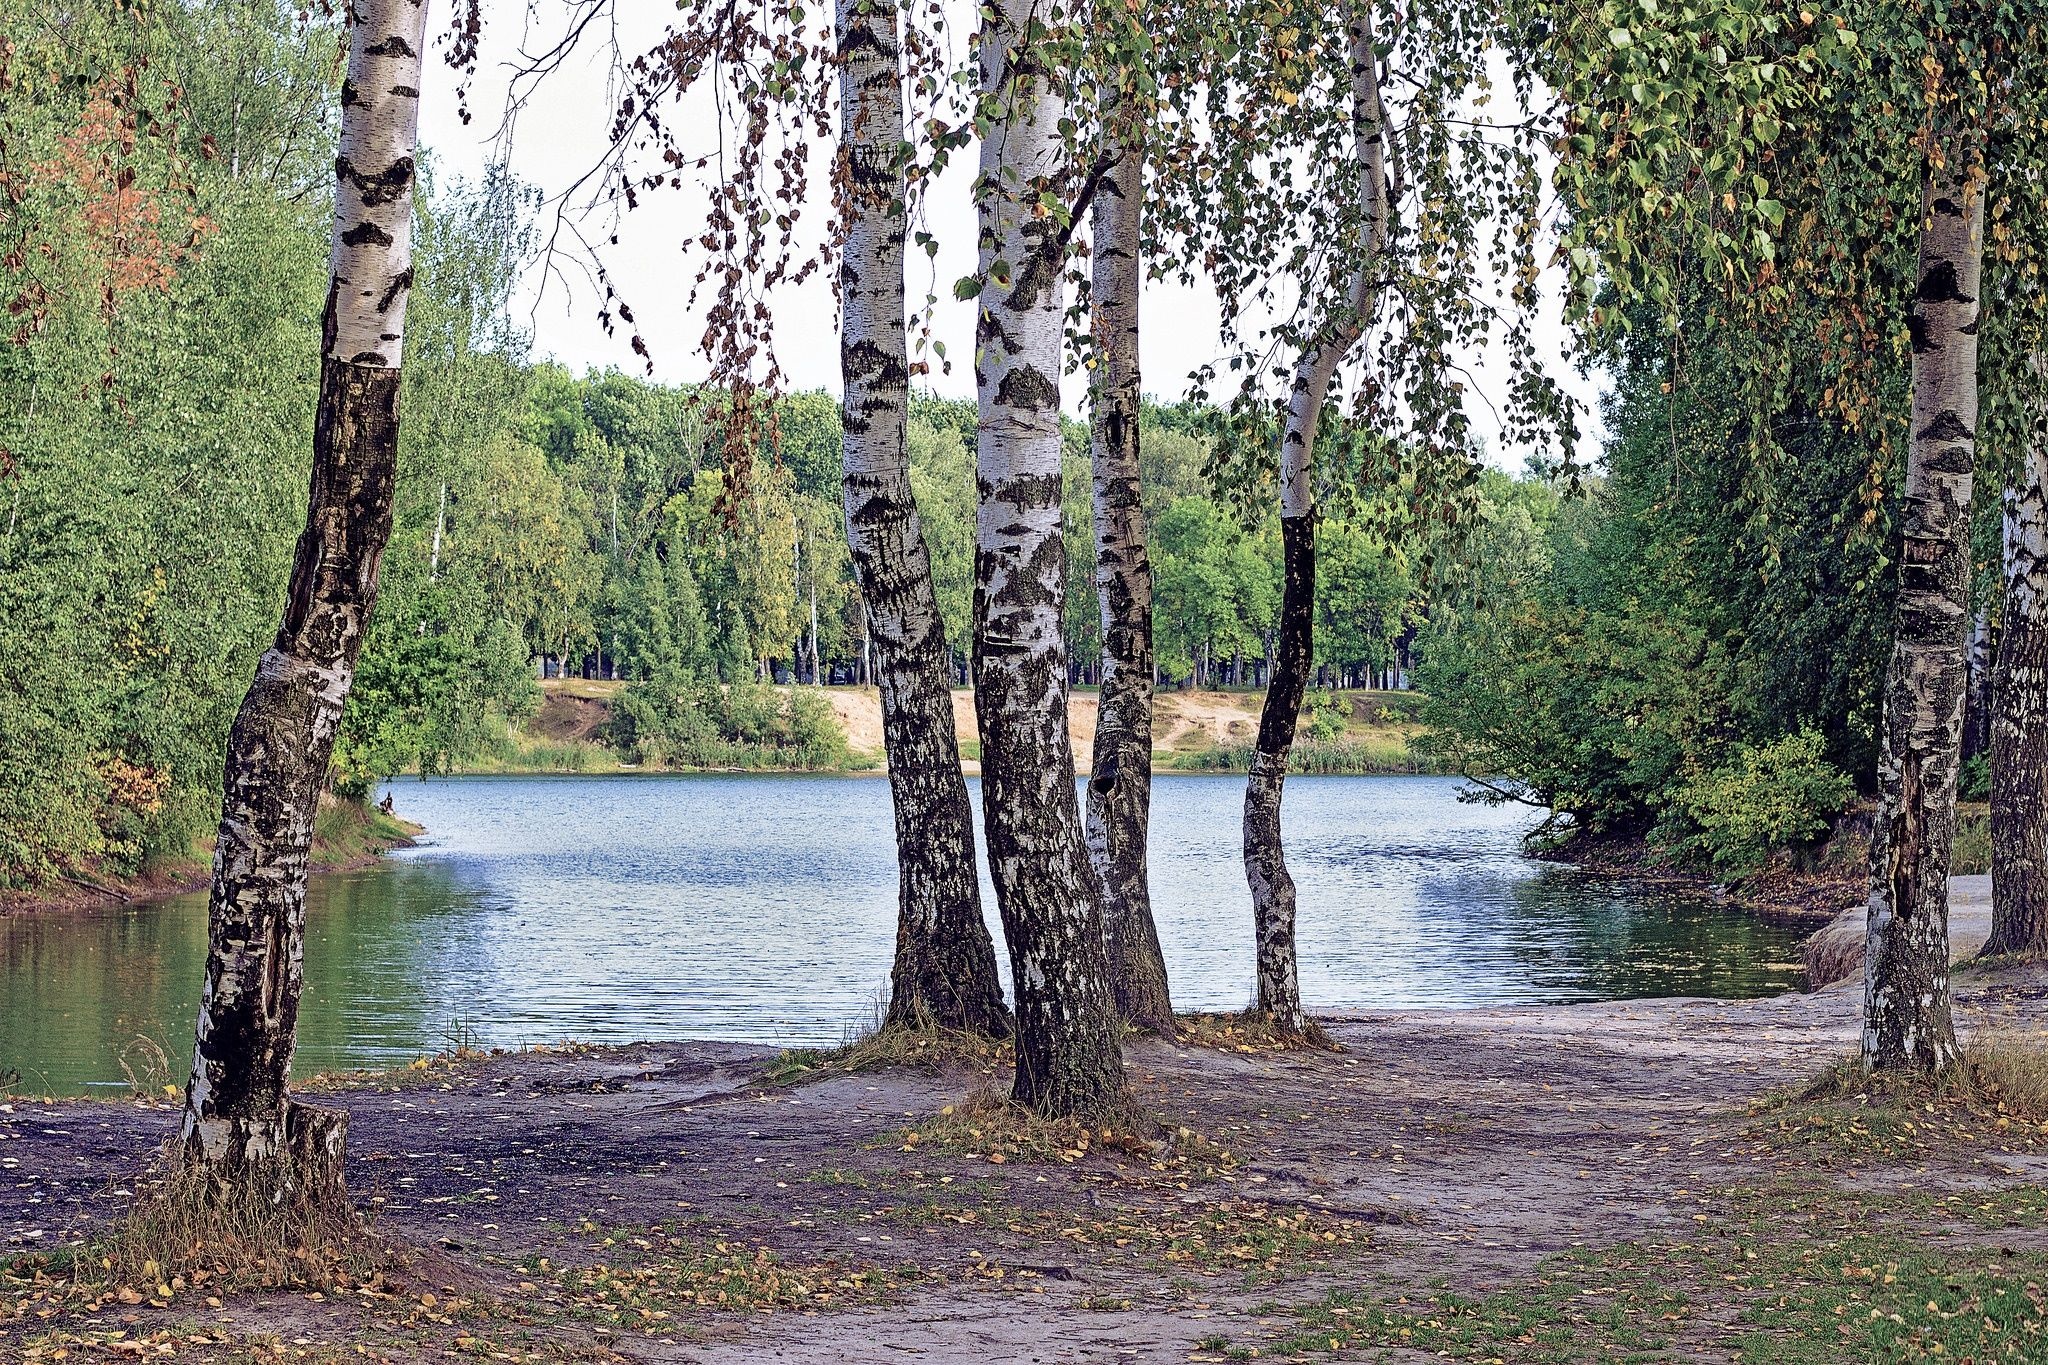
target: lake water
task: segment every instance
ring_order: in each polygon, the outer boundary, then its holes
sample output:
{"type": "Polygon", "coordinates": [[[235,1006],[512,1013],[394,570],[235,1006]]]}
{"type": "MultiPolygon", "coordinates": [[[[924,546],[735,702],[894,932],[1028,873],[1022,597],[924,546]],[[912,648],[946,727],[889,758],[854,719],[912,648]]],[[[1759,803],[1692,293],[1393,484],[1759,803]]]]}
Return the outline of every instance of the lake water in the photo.
{"type": "MultiPolygon", "coordinates": [[[[720,775],[403,780],[390,787],[400,813],[428,827],[423,843],[365,871],[312,881],[299,1071],[396,1064],[462,1039],[480,1045],[707,1036],[788,1045],[833,1043],[871,1019],[890,964],[896,887],[888,787],[874,778],[720,775]]],[[[1414,777],[1290,778],[1285,809],[1290,865],[1299,884],[1302,987],[1312,1008],[1336,1010],[1551,1002],[1644,996],[1769,994],[1796,986],[1797,933],[1718,910],[1710,901],[1642,888],[1519,856],[1531,811],[1460,803],[1454,779],[1414,777]]],[[[0,1074],[18,1069],[26,1093],[75,1093],[124,1081],[117,1057],[139,1037],[163,1046],[181,1082],[205,947],[204,895],[108,909],[0,919],[0,1074]]],[[[1251,914],[1238,853],[1241,779],[1166,775],[1157,780],[1153,826],[1153,897],[1178,1008],[1237,1009],[1249,1002],[1252,974],[1251,914]]]]}

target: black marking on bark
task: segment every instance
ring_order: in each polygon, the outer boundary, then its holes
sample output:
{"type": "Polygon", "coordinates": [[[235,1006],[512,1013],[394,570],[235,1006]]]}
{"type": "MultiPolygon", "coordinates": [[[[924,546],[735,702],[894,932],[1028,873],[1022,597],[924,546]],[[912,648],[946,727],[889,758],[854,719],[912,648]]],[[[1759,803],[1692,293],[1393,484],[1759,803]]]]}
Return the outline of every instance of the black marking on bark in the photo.
{"type": "Polygon", "coordinates": [[[1915,297],[1922,303],[1946,302],[1969,303],[1975,301],[1961,291],[1957,266],[1953,261],[1942,260],[1929,267],[1919,281],[1915,297]]]}
{"type": "Polygon", "coordinates": [[[415,159],[410,156],[400,157],[375,175],[364,175],[344,156],[337,155],[335,165],[337,180],[353,185],[364,207],[377,207],[397,200],[411,192],[415,174],[415,159]]]}
{"type": "MultiPolygon", "coordinates": [[[[1058,506],[1062,485],[1061,475],[1055,473],[1042,474],[1019,474],[989,485],[985,494],[986,498],[1022,507],[1058,506]]],[[[1028,523],[1017,521],[1003,527],[1006,536],[1017,536],[1029,533],[1028,523]]]]}
{"type": "Polygon", "coordinates": [[[1925,427],[1916,434],[1916,439],[1929,442],[1943,442],[1970,441],[1974,439],[1974,433],[1953,409],[1944,409],[1925,427]]]}
{"type": "Polygon", "coordinates": [[[363,220],[343,232],[341,239],[347,246],[358,247],[366,245],[387,246],[392,244],[393,238],[373,221],[363,220]]]}
{"type": "Polygon", "coordinates": [[[399,57],[411,57],[416,55],[408,42],[400,35],[388,35],[384,42],[364,48],[366,54],[376,56],[399,57]]]}
{"type": "Polygon", "coordinates": [[[1041,412],[1058,406],[1059,398],[1057,385],[1036,366],[1028,363],[1013,364],[1004,375],[998,389],[996,399],[998,405],[1022,411],[1041,412]]]}
{"type": "MultiPolygon", "coordinates": [[[[408,266],[393,277],[379,301],[377,311],[381,313],[388,311],[399,295],[409,290],[414,280],[414,270],[408,266]]],[[[395,341],[399,339],[398,333],[385,333],[382,339],[395,341]]]]}

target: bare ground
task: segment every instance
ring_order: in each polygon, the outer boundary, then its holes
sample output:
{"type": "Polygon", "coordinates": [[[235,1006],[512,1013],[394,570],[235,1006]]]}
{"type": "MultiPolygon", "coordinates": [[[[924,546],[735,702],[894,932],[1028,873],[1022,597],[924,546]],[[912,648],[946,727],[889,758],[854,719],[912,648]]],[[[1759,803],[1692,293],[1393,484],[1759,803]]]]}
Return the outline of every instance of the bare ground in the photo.
{"type": "Polygon", "coordinates": [[[589,742],[594,740],[611,716],[608,700],[551,689],[544,691],[541,707],[526,723],[528,733],[538,738],[555,743],[589,742]]]}
{"type": "MultiPolygon", "coordinates": [[[[350,1183],[385,1236],[424,1250],[387,1294],[239,1294],[215,1308],[194,1292],[55,1318],[73,1332],[169,1340],[178,1359],[241,1359],[249,1341],[277,1340],[305,1352],[415,1361],[454,1351],[519,1360],[593,1356],[655,1361],[1181,1361],[1246,1351],[1287,1329],[1280,1310],[1339,1285],[1394,1295],[1445,1283],[1474,1291],[1523,1278],[1554,1252],[1684,1234],[1732,1188],[1763,1188],[1809,1165],[1758,1135],[1749,1105],[1768,1090],[1801,1083],[1851,1048],[1857,999],[1842,989],[1754,1002],[1689,1000],[1356,1016],[1328,1021],[1343,1051],[1242,1051],[1135,1041],[1128,1052],[1139,1100],[1169,1126],[1186,1124],[1237,1156],[1222,1168],[1092,1150],[1072,1161],[1031,1162],[968,1138],[938,1148],[907,1136],[996,1077],[900,1070],[777,1086],[763,1078],[767,1049],[701,1042],[511,1054],[334,1085],[351,1118],[350,1183]],[[613,1305],[605,1286],[639,1265],[673,1290],[651,1317],[613,1305]],[[806,1289],[757,1297],[762,1266],[806,1289]],[[694,1306],[705,1285],[734,1285],[733,1307],[694,1306]]],[[[88,1236],[123,1209],[133,1176],[176,1123],[173,1110],[129,1103],[17,1101],[0,1108],[0,1254],[55,1248],[88,1236]]],[[[2031,1137],[1896,1169],[1820,1167],[1833,1185],[1978,1191],[2043,1177],[2031,1137]]],[[[1959,978],[1966,1021],[2041,1031],[2048,978],[2017,968],[1959,978]]],[[[50,1359],[53,1324],[0,1298],[0,1360],[50,1359]]]]}

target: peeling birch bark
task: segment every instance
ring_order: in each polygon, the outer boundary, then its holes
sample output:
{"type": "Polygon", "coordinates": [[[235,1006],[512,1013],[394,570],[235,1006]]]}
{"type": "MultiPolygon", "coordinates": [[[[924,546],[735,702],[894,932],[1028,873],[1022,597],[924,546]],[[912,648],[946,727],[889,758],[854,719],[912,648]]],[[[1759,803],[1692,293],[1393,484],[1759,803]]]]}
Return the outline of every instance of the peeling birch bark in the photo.
{"type": "Polygon", "coordinates": [[[1337,369],[1361,337],[1370,308],[1373,270],[1387,243],[1389,211],[1384,138],[1385,119],[1368,3],[1358,0],[1347,7],[1354,154],[1363,208],[1358,261],[1343,308],[1326,320],[1295,366],[1280,450],[1283,580],[1279,639],[1270,669],[1244,802],[1243,853],[1255,921],[1257,1006],[1282,1032],[1301,1033],[1309,1028],[1300,993],[1295,928],[1297,890],[1285,863],[1280,815],[1286,770],[1312,668],[1316,541],[1312,459],[1323,406],[1337,369]]]}
{"type": "Polygon", "coordinates": [[[899,155],[904,117],[896,11],[868,0],[839,0],[837,10],[847,224],[840,274],[844,509],[851,555],[863,601],[881,700],[899,869],[899,916],[887,1022],[895,1026],[931,1023],[999,1037],[1012,1027],[1001,993],[993,941],[983,916],[969,797],[960,764],[948,676],[950,654],[935,596],[929,555],[910,481],[906,431],[909,375],[904,302],[905,180],[899,155]]]}
{"type": "Polygon", "coordinates": [[[1964,762],[1989,752],[1995,648],[1989,610],[1979,606],[1970,629],[1966,659],[1966,697],[1960,756],[1964,762]]]}
{"type": "Polygon", "coordinates": [[[1992,865],[1992,923],[1984,953],[2048,954],[2048,355],[2032,356],[2028,438],[2004,494],[2002,624],[1995,663],[1990,729],[1992,865]]]}
{"type": "Polygon", "coordinates": [[[1092,206],[1091,318],[1097,363],[1091,396],[1091,442],[1096,578],[1103,641],[1098,715],[1085,811],[1085,836],[1100,892],[1112,992],[1119,1012],[1132,1025],[1169,1038],[1176,1035],[1165,964],[1150,903],[1147,852],[1151,782],[1153,670],[1152,580],[1143,523],[1139,455],[1139,353],[1140,237],[1143,184],[1141,129],[1124,130],[1113,167],[1102,179],[1092,206]]]}
{"type": "Polygon", "coordinates": [[[1878,779],[1882,810],[1874,830],[1866,960],[1862,1061],[1873,1069],[1946,1070],[1958,1057],[1950,1004],[1947,885],[1956,819],[1956,788],[1966,687],[1966,641],[1969,625],[1969,526],[1978,414],[1977,339],[1982,252],[1983,189],[1970,181],[1973,160],[1962,138],[1949,137],[1942,168],[1930,171],[1923,209],[1918,279],[1910,319],[1912,350],[1911,432],[1900,510],[1903,538],[1894,647],[1887,672],[1878,779]]]}
{"type": "Polygon", "coordinates": [[[1084,850],[1067,713],[1067,660],[1061,619],[1065,588],[1058,383],[1063,335],[1063,245],[1055,221],[1035,211],[1039,193],[1061,170],[1064,101],[1033,42],[1045,19],[1034,0],[992,0],[983,9],[978,45],[982,90],[1007,112],[982,140],[977,198],[980,286],[975,363],[979,414],[974,669],[982,748],[984,819],[990,862],[1012,963],[1016,1014],[1016,1100],[1048,1115],[1105,1116],[1125,1108],[1124,1073],[1095,881],[1084,850]]]}
{"type": "Polygon", "coordinates": [[[420,68],[426,25],[425,0],[352,0],[349,64],[343,91],[330,290],[323,325],[323,356],[306,527],[299,538],[280,631],[262,659],[230,732],[210,897],[208,950],[182,1132],[186,1158],[230,1181],[263,1181],[278,1191],[338,1192],[345,1123],[293,1102],[286,1094],[302,983],[306,873],[318,800],[377,588],[380,559],[390,534],[395,481],[404,318],[411,279],[410,225],[420,68]]]}

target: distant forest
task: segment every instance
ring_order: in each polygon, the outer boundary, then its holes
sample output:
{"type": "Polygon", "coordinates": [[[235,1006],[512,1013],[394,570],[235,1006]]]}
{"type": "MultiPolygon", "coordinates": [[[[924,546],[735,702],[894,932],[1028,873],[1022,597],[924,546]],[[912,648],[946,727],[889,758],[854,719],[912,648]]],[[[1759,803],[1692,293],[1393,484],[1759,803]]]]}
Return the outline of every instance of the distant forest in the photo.
{"type": "MultiPolygon", "coordinates": [[[[0,359],[0,885],[29,885],[90,865],[124,872],[191,844],[216,819],[225,732],[274,621],[305,496],[331,211],[334,30],[203,7],[147,30],[183,83],[185,122],[122,153],[146,173],[104,185],[107,91],[6,104],[7,145],[73,177],[8,210],[16,239],[80,247],[9,267],[10,294],[32,274],[34,300],[0,359]],[[109,202],[150,230],[89,251],[109,202]]],[[[1761,469],[1722,456],[1740,437],[1704,344],[1675,395],[1666,351],[1625,345],[1613,354],[1608,449],[1593,469],[1472,470],[1447,497],[1352,477],[1360,434],[1334,418],[1324,429],[1314,658],[1322,687],[1419,686],[1444,760],[1591,826],[1657,830],[1675,848],[1701,837],[1744,783],[1795,790],[1788,830],[1806,829],[1871,779],[1894,569],[1893,469],[1873,469],[1871,449],[1818,423],[1790,440],[1799,457],[1761,469]]],[[[511,305],[537,205],[512,178],[463,183],[434,175],[429,156],[419,195],[396,532],[330,780],[352,796],[393,772],[457,768],[491,728],[534,707],[546,671],[632,679],[629,723],[658,727],[723,704],[731,685],[867,681],[864,624],[841,519],[838,398],[820,391],[781,396],[744,499],[726,496],[719,393],[536,362],[511,305]]],[[[1209,474],[1221,415],[1188,402],[1146,403],[1141,413],[1145,520],[1155,577],[1157,670],[1164,685],[1262,686],[1279,608],[1281,550],[1271,488],[1220,494],[1209,474]]],[[[973,574],[974,404],[925,396],[912,400],[911,471],[957,677],[964,682],[973,574]]],[[[1076,682],[1091,682],[1100,656],[1085,425],[1067,421],[1067,644],[1076,682]]],[[[1980,563],[1995,566],[1995,508],[1985,507],[1980,563]]]]}

